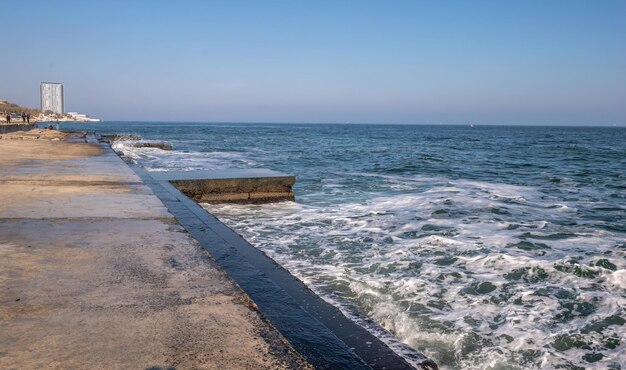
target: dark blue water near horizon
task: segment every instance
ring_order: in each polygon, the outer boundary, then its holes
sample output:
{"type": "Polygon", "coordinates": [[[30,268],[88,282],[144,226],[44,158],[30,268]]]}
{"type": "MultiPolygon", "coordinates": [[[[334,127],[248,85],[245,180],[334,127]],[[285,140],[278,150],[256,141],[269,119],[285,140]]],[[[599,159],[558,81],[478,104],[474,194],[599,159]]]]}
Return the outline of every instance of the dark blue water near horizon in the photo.
{"type": "Polygon", "coordinates": [[[105,122],[94,124],[62,124],[63,129],[90,129],[106,134],[134,134],[142,139],[171,142],[175,151],[132,147],[132,140],[119,140],[112,147],[152,171],[263,167],[297,175],[296,201],[267,205],[204,205],[207,209],[327,299],[357,320],[374,320],[401,341],[434,358],[445,369],[525,369],[529,368],[602,369],[626,369],[626,146],[626,127],[434,126],[334,124],[260,124],[105,122]]]}

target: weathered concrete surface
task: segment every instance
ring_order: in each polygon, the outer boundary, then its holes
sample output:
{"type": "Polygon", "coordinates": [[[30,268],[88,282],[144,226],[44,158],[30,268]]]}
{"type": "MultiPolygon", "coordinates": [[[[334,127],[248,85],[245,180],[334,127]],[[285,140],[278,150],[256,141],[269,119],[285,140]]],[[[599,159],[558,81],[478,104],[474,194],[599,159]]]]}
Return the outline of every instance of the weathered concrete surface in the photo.
{"type": "Polygon", "coordinates": [[[71,141],[75,141],[79,138],[81,139],[77,141],[85,142],[86,136],[82,133],[72,133],[55,130],[40,129],[32,128],[34,129],[25,128],[30,126],[22,126],[26,129],[0,135],[0,140],[39,140],[58,141],[70,139],[71,141]]]}
{"type": "Polygon", "coordinates": [[[295,182],[295,176],[291,176],[265,169],[242,169],[239,170],[163,172],[152,174],[156,179],[168,181],[187,196],[199,202],[206,203],[265,203],[283,201],[292,201],[296,198],[292,188],[295,182]]]}
{"type": "Polygon", "coordinates": [[[0,140],[0,369],[57,368],[267,368],[302,368],[308,366],[275,329],[261,319],[245,295],[210,259],[195,241],[177,223],[163,205],[128,167],[112,151],[94,144],[61,142],[44,137],[36,140],[0,140]]]}

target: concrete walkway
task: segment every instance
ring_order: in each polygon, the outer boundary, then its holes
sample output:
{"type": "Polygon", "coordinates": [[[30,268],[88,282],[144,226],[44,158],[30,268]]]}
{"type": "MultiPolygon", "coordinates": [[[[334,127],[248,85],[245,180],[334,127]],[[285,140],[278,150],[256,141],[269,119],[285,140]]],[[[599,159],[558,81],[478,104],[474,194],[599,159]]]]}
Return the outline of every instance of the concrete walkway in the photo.
{"type": "Polygon", "coordinates": [[[163,204],[111,150],[96,143],[84,143],[81,136],[69,136],[69,141],[51,141],[55,137],[45,133],[21,140],[10,140],[0,137],[0,369],[58,368],[156,368],[269,369],[310,367],[276,330],[260,318],[251,301],[239,289],[213,262],[167,211],[163,204]]]}

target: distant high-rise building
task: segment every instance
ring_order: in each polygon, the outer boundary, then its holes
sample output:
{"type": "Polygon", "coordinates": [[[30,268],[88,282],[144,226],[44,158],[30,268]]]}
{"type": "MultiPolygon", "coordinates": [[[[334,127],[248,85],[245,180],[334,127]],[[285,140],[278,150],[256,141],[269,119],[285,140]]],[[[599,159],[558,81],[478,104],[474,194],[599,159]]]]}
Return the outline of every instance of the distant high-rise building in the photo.
{"type": "Polygon", "coordinates": [[[41,111],[45,112],[49,110],[55,113],[61,114],[64,113],[64,100],[63,85],[59,83],[42,82],[40,86],[41,111]]]}

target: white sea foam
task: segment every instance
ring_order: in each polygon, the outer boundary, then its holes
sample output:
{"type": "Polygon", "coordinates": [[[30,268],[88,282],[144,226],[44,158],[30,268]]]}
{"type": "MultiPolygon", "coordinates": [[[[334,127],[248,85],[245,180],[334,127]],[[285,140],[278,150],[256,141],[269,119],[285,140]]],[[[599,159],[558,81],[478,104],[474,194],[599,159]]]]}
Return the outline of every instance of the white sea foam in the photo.
{"type": "MultiPolygon", "coordinates": [[[[614,246],[624,242],[623,236],[589,226],[569,227],[565,221],[575,222],[580,205],[551,199],[532,188],[474,181],[387,176],[389,184],[401,183],[404,193],[366,198],[360,201],[327,206],[287,203],[258,206],[218,205],[205,207],[240,232],[250,241],[330,300],[340,305],[342,301],[357,305],[362,313],[384,327],[405,343],[437,359],[442,368],[461,369],[555,368],[562,365],[601,369],[623,361],[626,350],[625,326],[608,319],[618,316],[624,317],[626,274],[626,252],[614,246]],[[597,353],[604,356],[593,363],[582,358],[597,353]],[[588,329],[594,326],[603,328],[598,332],[588,329]],[[602,320],[608,320],[613,324],[601,325],[602,320]],[[407,192],[407,183],[414,189],[407,192]]],[[[326,184],[323,190],[333,192],[337,184],[326,184]]]]}
{"type": "MultiPolygon", "coordinates": [[[[243,168],[255,166],[256,162],[251,160],[247,159],[239,153],[214,151],[210,152],[189,152],[176,150],[168,151],[162,150],[158,148],[144,147],[136,147],[135,144],[139,141],[125,140],[117,140],[111,145],[114,150],[136,162],[140,162],[145,169],[149,171],[170,171],[175,170],[179,171],[206,170],[230,168],[243,168]]],[[[148,140],[140,140],[143,142],[151,142],[148,140]]],[[[177,147],[174,142],[174,150],[177,147]]]]}

